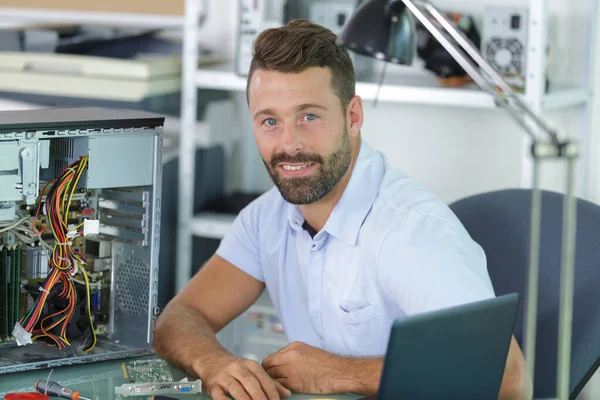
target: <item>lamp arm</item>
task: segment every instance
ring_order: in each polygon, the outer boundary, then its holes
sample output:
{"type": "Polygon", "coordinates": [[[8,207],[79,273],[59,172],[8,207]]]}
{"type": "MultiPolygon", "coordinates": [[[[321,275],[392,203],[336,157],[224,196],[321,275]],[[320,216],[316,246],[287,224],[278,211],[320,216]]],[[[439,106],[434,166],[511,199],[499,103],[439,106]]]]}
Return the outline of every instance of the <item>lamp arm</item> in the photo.
{"type": "MultiPolygon", "coordinates": [[[[437,40],[482,89],[493,95],[498,106],[507,109],[510,114],[525,130],[533,138],[532,155],[534,160],[532,201],[531,208],[529,257],[526,318],[524,332],[527,372],[533,381],[534,376],[536,347],[537,309],[539,253],[541,221],[541,194],[539,186],[539,164],[542,158],[561,158],[566,160],[566,192],[563,210],[563,231],[561,247],[561,260],[558,347],[556,392],[558,400],[568,400],[570,391],[570,370],[572,331],[573,297],[577,204],[574,187],[575,163],[579,153],[577,144],[571,140],[560,140],[556,132],[519,97],[506,82],[484,59],[466,36],[432,5],[425,0],[401,0],[408,9],[437,40]],[[482,71],[495,83],[495,87],[479,72],[482,71]],[[538,139],[540,132],[548,137],[538,139]],[[444,30],[438,28],[438,22],[444,30]]],[[[400,0],[390,0],[387,2],[399,4],[400,0]]]]}
{"type": "Polygon", "coordinates": [[[515,120],[531,137],[534,142],[549,141],[556,147],[560,147],[561,143],[555,130],[551,127],[526,104],[512,89],[506,82],[483,58],[478,51],[460,30],[456,29],[452,23],[429,2],[420,0],[401,0],[410,11],[421,23],[440,43],[478,85],[483,90],[494,96],[497,105],[506,109],[515,120]],[[495,85],[493,85],[480,73],[479,68],[492,79],[495,85]],[[549,137],[544,140],[538,138],[540,130],[549,137]],[[443,27],[443,32],[436,24],[436,20],[443,27]],[[465,53],[472,58],[466,57],[465,53]]]}

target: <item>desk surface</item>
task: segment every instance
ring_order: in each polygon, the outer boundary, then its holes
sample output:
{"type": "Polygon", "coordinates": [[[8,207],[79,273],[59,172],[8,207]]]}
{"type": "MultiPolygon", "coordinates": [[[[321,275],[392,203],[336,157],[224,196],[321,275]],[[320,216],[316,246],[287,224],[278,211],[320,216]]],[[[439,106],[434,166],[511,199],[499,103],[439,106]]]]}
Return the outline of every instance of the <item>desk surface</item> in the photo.
{"type": "MultiPolygon", "coordinates": [[[[142,399],[146,397],[123,397],[115,395],[115,387],[129,382],[124,379],[121,365],[126,360],[108,361],[91,364],[54,368],[50,379],[60,384],[80,392],[82,396],[95,400],[134,399],[142,399]]],[[[34,391],[33,386],[34,382],[40,379],[46,379],[51,369],[40,370],[10,374],[0,376],[0,400],[4,394],[17,391],[34,391]]],[[[351,395],[321,396],[296,394],[292,396],[290,400],[330,399],[335,400],[354,400],[362,397],[351,395]]],[[[183,399],[210,399],[205,395],[188,395],[179,397],[183,399]]]]}

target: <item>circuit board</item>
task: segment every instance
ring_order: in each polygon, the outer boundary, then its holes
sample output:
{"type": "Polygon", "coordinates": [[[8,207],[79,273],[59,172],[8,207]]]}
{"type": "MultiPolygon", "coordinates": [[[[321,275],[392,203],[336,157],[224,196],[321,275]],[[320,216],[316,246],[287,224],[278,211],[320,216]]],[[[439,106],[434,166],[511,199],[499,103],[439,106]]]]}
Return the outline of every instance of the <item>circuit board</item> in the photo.
{"type": "Polygon", "coordinates": [[[125,379],[132,383],[143,383],[166,382],[177,382],[186,377],[186,374],[170,366],[166,361],[159,359],[152,359],[150,360],[135,360],[126,362],[122,364],[123,374],[125,379]]]}
{"type": "Polygon", "coordinates": [[[121,398],[120,396],[138,396],[151,395],[156,396],[161,395],[170,396],[189,395],[202,393],[202,383],[199,379],[194,381],[178,382],[161,382],[147,383],[125,384],[115,387],[115,394],[121,398]]]}

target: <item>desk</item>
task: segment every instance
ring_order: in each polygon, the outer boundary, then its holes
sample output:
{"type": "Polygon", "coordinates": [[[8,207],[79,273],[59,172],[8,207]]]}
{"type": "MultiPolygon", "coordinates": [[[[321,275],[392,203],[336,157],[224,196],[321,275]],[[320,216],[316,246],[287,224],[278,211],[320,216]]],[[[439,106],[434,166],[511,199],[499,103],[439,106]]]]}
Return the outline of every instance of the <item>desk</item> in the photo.
{"type": "MultiPolygon", "coordinates": [[[[60,384],[80,392],[82,396],[95,400],[111,400],[143,399],[147,397],[123,397],[115,395],[114,388],[128,382],[124,379],[121,364],[129,359],[111,361],[54,368],[50,379],[60,384]]],[[[4,394],[16,391],[34,391],[33,385],[36,380],[47,379],[50,369],[39,370],[5,375],[0,375],[0,399],[4,394]]],[[[331,399],[340,400],[354,400],[363,396],[345,395],[329,396],[300,395],[295,394],[289,400],[331,399]]],[[[178,397],[182,399],[202,399],[209,400],[210,396],[202,395],[187,395],[178,397]]],[[[147,359],[152,357],[141,357],[140,359],[147,359]]]]}

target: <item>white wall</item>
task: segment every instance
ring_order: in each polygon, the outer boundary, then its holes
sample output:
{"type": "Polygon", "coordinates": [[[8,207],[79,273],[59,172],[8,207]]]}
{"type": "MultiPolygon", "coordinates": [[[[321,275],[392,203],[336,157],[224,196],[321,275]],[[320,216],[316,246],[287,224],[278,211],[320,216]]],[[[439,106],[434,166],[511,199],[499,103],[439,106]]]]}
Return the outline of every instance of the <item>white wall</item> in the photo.
{"type": "Polygon", "coordinates": [[[518,155],[521,147],[522,136],[516,133],[512,122],[496,111],[480,110],[469,113],[457,108],[389,104],[379,103],[375,109],[372,104],[365,103],[365,123],[362,133],[366,141],[386,155],[391,165],[401,168],[415,178],[421,181],[444,200],[450,202],[469,194],[506,187],[513,187],[519,185],[521,161],[518,155]]]}

